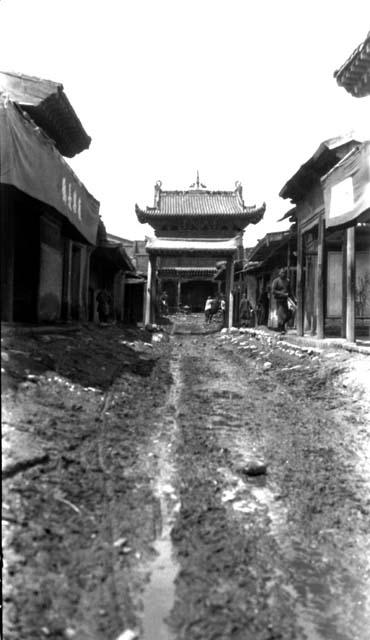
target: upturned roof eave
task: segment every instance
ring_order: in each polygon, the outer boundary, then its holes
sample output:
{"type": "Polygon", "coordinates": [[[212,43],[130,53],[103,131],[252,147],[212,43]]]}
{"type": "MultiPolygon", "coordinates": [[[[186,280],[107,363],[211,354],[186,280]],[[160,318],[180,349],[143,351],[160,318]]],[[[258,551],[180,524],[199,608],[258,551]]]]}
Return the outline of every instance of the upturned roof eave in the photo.
{"type": "Polygon", "coordinates": [[[340,68],[335,71],[333,75],[337,82],[338,86],[343,88],[354,97],[364,97],[370,94],[370,30],[364,41],[358,46],[341,66],[340,68]]]}
{"type": "Polygon", "coordinates": [[[135,209],[138,220],[141,223],[146,223],[166,219],[173,220],[177,218],[211,218],[215,216],[219,218],[236,219],[242,219],[251,224],[256,224],[263,218],[266,208],[265,202],[262,206],[243,211],[231,212],[200,212],[164,213],[159,210],[149,209],[143,211],[137,204],[135,209]]]}
{"type": "Polygon", "coordinates": [[[32,119],[54,142],[58,150],[63,156],[72,157],[84,150],[89,148],[91,141],[67,96],[61,83],[13,72],[0,72],[0,78],[2,90],[27,113],[32,119]]]}

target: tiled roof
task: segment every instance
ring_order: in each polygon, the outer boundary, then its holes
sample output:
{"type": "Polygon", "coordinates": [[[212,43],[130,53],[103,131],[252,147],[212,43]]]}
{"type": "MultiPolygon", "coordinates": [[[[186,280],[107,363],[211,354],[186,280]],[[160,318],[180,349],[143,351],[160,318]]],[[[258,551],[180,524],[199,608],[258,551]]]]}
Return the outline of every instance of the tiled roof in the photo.
{"type": "Polygon", "coordinates": [[[161,194],[158,209],[158,213],[166,215],[171,214],[179,215],[186,214],[239,214],[244,212],[244,207],[242,202],[235,192],[205,192],[199,191],[189,192],[163,191],[161,194]]]}
{"type": "Polygon", "coordinates": [[[136,204],[136,213],[140,222],[153,221],[161,216],[165,217],[172,216],[206,216],[210,215],[231,216],[250,218],[250,222],[258,222],[261,218],[265,210],[265,205],[258,208],[255,206],[246,206],[243,199],[241,183],[236,183],[236,188],[232,191],[213,191],[206,189],[191,189],[184,191],[168,191],[162,190],[158,182],[155,188],[155,202],[153,207],[147,207],[145,211],[141,210],[136,204]]]}
{"type": "Polygon", "coordinates": [[[29,114],[32,119],[54,142],[59,152],[66,157],[71,157],[88,148],[91,141],[63,90],[63,84],[18,73],[0,72],[0,91],[4,92],[25,111],[29,114]]]}
{"type": "Polygon", "coordinates": [[[286,183],[280,191],[279,196],[283,198],[290,198],[294,204],[304,196],[318,178],[327,173],[354,145],[358,144],[359,141],[354,138],[352,134],[341,136],[323,141],[316,150],[314,154],[306,161],[286,183]]]}
{"type": "Polygon", "coordinates": [[[349,93],[355,97],[362,97],[370,95],[370,30],[365,39],[353,52],[340,68],[334,72],[334,77],[336,78],[338,85],[346,89],[349,93]]]}
{"type": "Polygon", "coordinates": [[[256,245],[250,253],[246,264],[243,270],[248,271],[256,267],[256,265],[260,266],[262,263],[267,261],[270,257],[278,252],[281,248],[286,246],[291,239],[295,241],[295,234],[290,230],[285,230],[287,231],[271,232],[266,234],[256,245]]]}
{"type": "Polygon", "coordinates": [[[205,277],[213,277],[216,273],[217,270],[216,267],[161,267],[159,270],[159,275],[163,277],[167,277],[172,276],[174,277],[179,276],[190,277],[199,275],[205,277]]]}

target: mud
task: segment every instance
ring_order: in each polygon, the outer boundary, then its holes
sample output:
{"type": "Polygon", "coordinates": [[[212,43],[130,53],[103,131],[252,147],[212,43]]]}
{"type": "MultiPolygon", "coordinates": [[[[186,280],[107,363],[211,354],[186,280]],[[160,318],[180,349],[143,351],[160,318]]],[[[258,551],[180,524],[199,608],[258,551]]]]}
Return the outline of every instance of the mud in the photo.
{"type": "Polygon", "coordinates": [[[240,639],[367,640],[370,623],[370,491],[370,459],[369,406],[365,388],[370,373],[369,357],[342,351],[317,352],[284,345],[272,336],[204,333],[200,319],[192,317],[165,327],[166,331],[154,334],[114,327],[81,329],[78,334],[7,336],[2,341],[3,392],[4,494],[3,523],[5,557],[4,636],[7,640],[57,638],[116,640],[125,634],[145,640],[240,639]],[[253,476],[244,473],[249,464],[265,465],[265,473],[253,476]]]}

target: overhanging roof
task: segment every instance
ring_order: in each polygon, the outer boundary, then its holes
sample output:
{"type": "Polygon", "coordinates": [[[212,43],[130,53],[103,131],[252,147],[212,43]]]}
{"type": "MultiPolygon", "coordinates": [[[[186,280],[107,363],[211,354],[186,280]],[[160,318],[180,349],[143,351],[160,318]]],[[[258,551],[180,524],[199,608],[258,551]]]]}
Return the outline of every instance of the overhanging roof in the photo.
{"type": "Polygon", "coordinates": [[[95,247],[93,254],[95,258],[104,260],[112,265],[118,269],[124,270],[130,272],[134,272],[135,270],[130,258],[125,250],[121,244],[106,243],[106,244],[95,247]]]}
{"type": "Polygon", "coordinates": [[[18,73],[0,72],[0,90],[4,91],[8,96],[30,115],[34,122],[54,141],[57,148],[61,154],[67,157],[71,157],[88,148],[91,141],[64,92],[62,84],[18,73]]]}
{"type": "Polygon", "coordinates": [[[236,183],[236,188],[232,191],[215,191],[204,188],[191,188],[185,191],[171,190],[161,190],[161,183],[157,182],[155,189],[155,199],[154,206],[143,210],[136,204],[135,209],[139,222],[152,224],[159,219],[181,216],[192,217],[214,216],[239,218],[245,221],[245,226],[249,223],[256,224],[263,216],[266,207],[265,203],[261,207],[251,206],[246,206],[244,202],[240,183],[236,183]]]}
{"type": "Polygon", "coordinates": [[[299,201],[312,186],[312,185],[331,169],[350,149],[353,146],[360,142],[349,135],[329,139],[321,143],[314,153],[298,170],[287,182],[280,191],[279,196],[283,198],[289,198],[294,202],[299,201]]]}
{"type": "Polygon", "coordinates": [[[88,242],[95,245],[99,220],[99,203],[87,190],[77,177],[53,143],[44,133],[18,105],[6,97],[0,95],[0,127],[1,133],[0,156],[0,183],[11,185],[30,196],[52,207],[62,215],[66,217],[88,242]]]}
{"type": "Polygon", "coordinates": [[[365,39],[353,52],[340,68],[333,73],[339,86],[344,87],[353,97],[362,97],[370,95],[370,30],[365,39]]]}
{"type": "Polygon", "coordinates": [[[285,246],[293,235],[290,230],[285,231],[268,233],[258,242],[249,255],[247,264],[244,268],[244,270],[250,270],[250,264],[256,262],[260,265],[267,260],[282,247],[285,246]]]}
{"type": "Polygon", "coordinates": [[[233,255],[237,249],[237,237],[230,240],[214,240],[210,241],[202,240],[176,239],[150,238],[147,242],[146,249],[149,254],[166,255],[191,254],[202,255],[206,254],[221,255],[233,255]]]}

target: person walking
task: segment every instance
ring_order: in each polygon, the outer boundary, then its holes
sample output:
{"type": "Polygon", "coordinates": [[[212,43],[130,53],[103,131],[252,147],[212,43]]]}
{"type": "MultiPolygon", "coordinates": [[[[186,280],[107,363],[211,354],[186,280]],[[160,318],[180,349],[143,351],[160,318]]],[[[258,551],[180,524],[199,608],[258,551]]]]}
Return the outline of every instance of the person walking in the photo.
{"type": "Polygon", "coordinates": [[[244,292],[240,301],[239,308],[239,318],[241,327],[247,327],[251,325],[251,321],[253,316],[253,310],[251,305],[244,292]]]}
{"type": "Polygon", "coordinates": [[[211,296],[208,296],[205,305],[205,310],[204,308],[205,318],[205,323],[210,323],[211,319],[211,315],[212,303],[213,301],[211,296]]]}
{"type": "Polygon", "coordinates": [[[161,294],[160,299],[160,310],[161,314],[167,316],[169,311],[168,304],[168,295],[166,291],[165,291],[161,294]]]}
{"type": "Polygon", "coordinates": [[[294,302],[294,297],[291,292],[290,283],[288,276],[287,268],[281,268],[277,277],[273,280],[271,292],[277,304],[278,331],[282,334],[286,332],[286,324],[291,317],[291,313],[288,306],[288,301],[290,297],[294,302]]]}
{"type": "Polygon", "coordinates": [[[258,300],[257,313],[257,325],[268,325],[269,305],[269,298],[267,290],[263,289],[260,295],[258,300]]]}
{"type": "Polygon", "coordinates": [[[110,311],[110,306],[111,298],[109,294],[106,289],[102,289],[96,296],[97,306],[97,310],[100,323],[104,324],[108,322],[109,315],[110,311]]]}
{"type": "Polygon", "coordinates": [[[220,297],[220,308],[222,315],[222,324],[226,323],[225,322],[226,306],[226,300],[224,294],[221,294],[220,297]]]}

